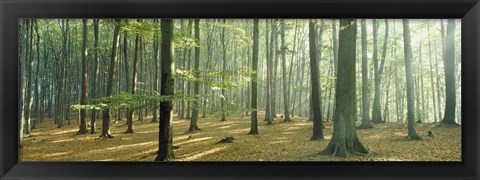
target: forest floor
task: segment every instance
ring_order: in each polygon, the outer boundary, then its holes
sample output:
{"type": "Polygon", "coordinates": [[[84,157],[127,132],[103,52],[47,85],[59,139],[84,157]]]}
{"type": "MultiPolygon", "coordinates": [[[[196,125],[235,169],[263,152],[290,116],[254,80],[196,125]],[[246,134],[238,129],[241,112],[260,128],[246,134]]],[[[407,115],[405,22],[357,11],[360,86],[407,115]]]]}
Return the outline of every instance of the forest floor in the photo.
{"type": "MultiPolygon", "coordinates": [[[[319,154],[326,146],[330,140],[333,131],[332,122],[325,122],[324,133],[326,140],[310,141],[313,123],[302,117],[294,117],[292,122],[283,122],[282,118],[278,118],[274,121],[274,125],[265,125],[263,113],[259,113],[259,135],[248,135],[250,127],[250,117],[237,118],[227,117],[227,122],[222,122],[217,118],[199,118],[198,126],[203,130],[192,133],[187,133],[190,120],[175,118],[173,122],[174,130],[173,138],[175,149],[175,161],[461,161],[461,126],[440,127],[429,123],[416,124],[417,133],[424,139],[420,141],[406,141],[407,124],[395,123],[388,123],[374,124],[374,129],[362,130],[356,130],[362,143],[371,152],[366,155],[356,155],[345,158],[327,156],[319,154]],[[232,136],[236,139],[231,143],[216,143],[227,136],[232,136]],[[433,131],[433,137],[427,137],[427,131],[433,131]]],[[[20,161],[154,161],[158,147],[158,123],[151,123],[151,116],[142,122],[134,121],[135,134],[124,134],[127,128],[123,119],[116,124],[112,123],[111,130],[114,139],[98,139],[101,128],[101,119],[97,120],[97,134],[76,135],[78,128],[77,121],[72,121],[71,125],[66,125],[61,128],[56,128],[52,120],[46,120],[29,134],[25,135],[19,154],[20,161]]]]}

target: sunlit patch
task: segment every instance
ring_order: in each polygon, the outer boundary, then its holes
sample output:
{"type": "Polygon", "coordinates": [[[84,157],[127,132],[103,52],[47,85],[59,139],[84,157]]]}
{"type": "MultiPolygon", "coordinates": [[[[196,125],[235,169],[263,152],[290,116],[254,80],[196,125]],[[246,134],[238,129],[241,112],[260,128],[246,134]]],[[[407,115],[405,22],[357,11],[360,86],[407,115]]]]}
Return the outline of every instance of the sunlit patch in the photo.
{"type": "Polygon", "coordinates": [[[55,143],[66,142],[76,140],[74,139],[65,139],[61,140],[57,140],[51,142],[53,143],[55,143]]]}
{"type": "Polygon", "coordinates": [[[193,139],[178,143],[173,143],[178,146],[190,143],[202,141],[208,140],[214,138],[212,137],[205,137],[201,138],[197,138],[193,139]]]}
{"type": "Polygon", "coordinates": [[[151,141],[149,142],[141,143],[125,145],[115,146],[117,147],[112,147],[101,149],[94,150],[87,152],[90,153],[103,152],[115,150],[119,150],[121,149],[134,147],[139,146],[143,146],[151,144],[158,143],[158,141],[151,141]]]}
{"type": "Polygon", "coordinates": [[[289,143],[292,141],[290,140],[282,140],[278,141],[274,141],[268,143],[270,144],[278,144],[289,143]]]}
{"type": "Polygon", "coordinates": [[[182,159],[178,159],[178,160],[183,161],[189,161],[194,160],[207,155],[211,154],[216,153],[225,149],[229,147],[227,146],[221,146],[223,147],[219,147],[205,151],[201,152],[198,152],[189,156],[186,158],[182,159]]]}
{"type": "Polygon", "coordinates": [[[61,132],[51,133],[53,135],[59,135],[63,134],[72,133],[78,131],[78,129],[71,129],[73,130],[59,131],[61,132]]]}

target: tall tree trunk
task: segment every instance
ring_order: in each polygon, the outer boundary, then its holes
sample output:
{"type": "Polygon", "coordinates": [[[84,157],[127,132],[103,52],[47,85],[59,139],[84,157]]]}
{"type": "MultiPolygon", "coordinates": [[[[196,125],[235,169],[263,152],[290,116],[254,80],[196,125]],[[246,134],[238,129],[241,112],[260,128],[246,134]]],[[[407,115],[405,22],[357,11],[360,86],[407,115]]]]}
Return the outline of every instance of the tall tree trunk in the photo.
{"type": "Polygon", "coordinates": [[[39,119],[40,112],[39,114],[39,91],[38,93],[39,81],[40,77],[39,76],[40,56],[40,35],[39,33],[37,19],[34,20],[35,25],[36,41],[36,55],[37,59],[36,64],[36,68],[35,73],[36,73],[35,77],[35,82],[33,86],[34,90],[34,109],[33,107],[34,111],[35,119],[33,120],[31,128],[34,129],[39,121],[40,117],[39,119]]]}
{"type": "MultiPolygon", "coordinates": [[[[81,93],[80,104],[82,105],[86,105],[87,103],[88,89],[88,58],[88,36],[87,19],[82,19],[83,25],[83,33],[82,54],[82,84],[81,93]]],[[[76,134],[85,134],[88,132],[86,124],[87,109],[81,109],[80,112],[80,121],[79,130],[76,134]]]]}
{"type": "Polygon", "coordinates": [[[286,56],[286,51],[287,47],[285,45],[285,20],[281,20],[281,47],[282,67],[283,87],[283,95],[284,115],[284,122],[290,122],[291,120],[290,118],[288,106],[289,106],[288,95],[288,88],[287,79],[286,56]]]}
{"type": "Polygon", "coordinates": [[[309,42],[310,64],[311,74],[310,78],[312,83],[311,96],[313,116],[313,132],[311,140],[315,140],[324,139],[322,126],[323,127],[321,108],[320,100],[319,71],[318,63],[317,59],[316,35],[315,20],[309,20],[309,42]]]}
{"type": "Polygon", "coordinates": [[[368,129],[373,127],[370,123],[369,112],[370,103],[369,105],[368,77],[368,65],[367,44],[367,38],[366,25],[366,21],[365,19],[361,19],[361,30],[362,56],[362,123],[359,127],[359,128],[364,129],[368,129]]]}
{"type": "Polygon", "coordinates": [[[252,71],[253,71],[251,83],[251,107],[252,111],[251,116],[251,128],[249,134],[253,134],[254,135],[258,134],[258,130],[257,107],[257,75],[258,57],[259,35],[259,21],[258,19],[254,19],[253,35],[253,39],[252,60],[252,71]]]}
{"type": "MultiPolygon", "coordinates": [[[[436,93],[435,89],[435,82],[433,78],[434,76],[433,72],[432,59],[432,52],[430,39],[428,42],[429,58],[430,74],[431,88],[433,108],[434,112],[433,115],[434,119],[434,123],[438,123],[437,112],[436,97],[437,98],[435,94],[436,93]]],[[[428,32],[430,36],[430,31],[428,28],[428,32]]],[[[427,28],[429,27],[428,25],[427,28]]]]}
{"type": "Polygon", "coordinates": [[[368,153],[367,149],[361,143],[356,133],[355,123],[356,115],[356,89],[355,85],[356,79],[356,67],[355,63],[356,57],[356,35],[357,27],[355,19],[340,19],[340,25],[338,63],[338,67],[336,85],[336,92],[335,94],[337,103],[335,104],[334,127],[333,125],[334,130],[332,138],[327,147],[323,150],[322,154],[326,154],[336,156],[340,156],[344,157],[354,153],[368,153]]]}
{"type": "MultiPolygon", "coordinates": [[[[99,19],[94,19],[94,62],[95,62],[94,66],[93,81],[92,86],[93,84],[92,91],[92,98],[96,98],[97,96],[97,79],[99,71],[99,63],[98,50],[99,30],[99,19]]],[[[96,128],[95,124],[96,116],[96,110],[92,110],[91,120],[90,125],[90,129],[91,127],[90,133],[92,134],[96,133],[96,128]]]]}
{"type": "Polygon", "coordinates": [[[31,100],[32,80],[32,74],[33,56],[33,52],[32,54],[33,48],[33,19],[29,19],[31,20],[27,20],[27,46],[25,60],[25,70],[26,72],[25,77],[27,82],[25,86],[25,96],[24,100],[25,104],[24,107],[25,111],[24,112],[25,131],[26,135],[31,133],[31,110],[32,104],[31,100]]]}
{"type": "MultiPolygon", "coordinates": [[[[120,19],[116,19],[115,22],[115,26],[113,38],[112,48],[111,52],[109,70],[107,88],[105,96],[108,97],[112,96],[113,90],[113,82],[115,74],[115,70],[117,58],[117,52],[119,44],[120,26],[120,19]]],[[[110,115],[110,109],[105,109],[104,111],[103,109],[102,126],[102,132],[100,136],[100,137],[105,138],[110,138],[114,137],[110,134],[110,124],[111,120],[110,115]]]]}
{"type": "MultiPolygon", "coordinates": [[[[194,81],[194,90],[193,94],[197,96],[194,100],[192,106],[193,110],[192,111],[192,115],[190,123],[189,132],[193,132],[201,129],[198,127],[198,123],[199,105],[199,91],[200,85],[198,81],[194,81]]],[[[196,79],[201,78],[199,77],[199,73],[200,51],[200,47],[196,46],[195,49],[195,55],[194,72],[196,79]]],[[[195,25],[195,39],[199,44],[200,42],[200,30],[199,25],[200,21],[199,19],[195,19],[194,21],[195,25]]]]}
{"type": "Polygon", "coordinates": [[[445,87],[446,85],[445,92],[446,96],[445,101],[445,107],[444,116],[441,122],[444,124],[449,124],[458,125],[455,120],[456,93],[455,82],[455,47],[454,43],[455,39],[455,19],[447,19],[447,30],[445,46],[444,73],[445,71],[445,87]]]}
{"type": "MultiPolygon", "coordinates": [[[[225,28],[222,28],[221,36],[221,40],[223,49],[223,70],[224,73],[222,73],[222,85],[226,84],[225,83],[226,62],[226,51],[225,32],[225,28]]],[[[221,110],[222,112],[221,117],[221,121],[227,121],[225,117],[225,111],[226,109],[224,105],[224,102],[226,98],[225,91],[225,87],[222,87],[221,94],[222,92],[221,105],[221,110]]],[[[226,21],[227,20],[223,19],[223,23],[226,27],[226,21]]]]}
{"type": "MultiPolygon", "coordinates": [[[[159,65],[158,67],[159,61],[158,55],[159,47],[159,43],[158,32],[154,32],[153,45],[153,56],[155,65],[154,66],[154,78],[153,76],[154,81],[153,82],[154,90],[158,92],[159,90],[159,86],[158,82],[159,76],[158,71],[159,65]]],[[[158,102],[154,102],[153,105],[153,116],[151,122],[158,122],[157,117],[158,102]]],[[[158,20],[154,20],[155,23],[158,23],[158,20]]],[[[182,100],[182,105],[183,107],[184,100],[182,100]]],[[[184,118],[182,113],[181,119],[184,118]]],[[[182,106],[182,110],[183,112],[183,108],[182,106]]]]}
{"type": "Polygon", "coordinates": [[[421,139],[417,134],[415,128],[415,119],[414,115],[415,107],[414,101],[413,82],[411,66],[412,56],[412,52],[410,36],[410,32],[409,23],[407,19],[403,19],[403,24],[404,44],[405,68],[406,72],[407,92],[407,108],[408,134],[407,139],[410,140],[421,140],[421,139]]]}
{"type": "MultiPolygon", "coordinates": [[[[135,95],[136,91],[136,87],[138,72],[137,73],[139,54],[138,56],[139,42],[140,35],[137,33],[135,37],[135,43],[133,69],[132,83],[131,94],[134,95],[135,95]]],[[[133,109],[129,109],[128,111],[127,122],[128,129],[127,130],[125,133],[134,133],[133,126],[133,109]]],[[[136,20],[139,22],[140,24],[140,20],[136,20]]]]}
{"type": "MultiPolygon", "coordinates": [[[[161,87],[160,96],[173,96],[175,88],[174,87],[174,45],[173,40],[174,32],[174,23],[172,19],[161,19],[162,40],[161,49],[162,49],[161,56],[161,87]]],[[[168,161],[175,158],[173,151],[173,101],[162,101],[160,104],[160,112],[159,135],[159,148],[155,161],[168,161]]]]}
{"type": "Polygon", "coordinates": [[[271,48],[273,44],[273,36],[274,24],[271,19],[270,22],[271,22],[270,29],[271,33],[270,33],[272,37],[269,40],[269,33],[268,20],[265,20],[265,29],[266,46],[265,44],[266,50],[266,59],[267,69],[266,88],[265,92],[266,96],[266,105],[265,122],[266,120],[268,125],[269,125],[273,124],[272,109],[271,104],[272,106],[271,92],[272,92],[271,88],[272,80],[272,63],[273,59],[272,53],[273,55],[271,48]]]}
{"type": "Polygon", "coordinates": [[[373,106],[372,111],[372,122],[379,123],[383,122],[382,117],[381,119],[380,102],[380,75],[378,61],[378,53],[377,49],[378,49],[377,43],[378,25],[375,19],[372,20],[373,32],[373,55],[374,69],[374,73],[375,89],[373,106]]]}

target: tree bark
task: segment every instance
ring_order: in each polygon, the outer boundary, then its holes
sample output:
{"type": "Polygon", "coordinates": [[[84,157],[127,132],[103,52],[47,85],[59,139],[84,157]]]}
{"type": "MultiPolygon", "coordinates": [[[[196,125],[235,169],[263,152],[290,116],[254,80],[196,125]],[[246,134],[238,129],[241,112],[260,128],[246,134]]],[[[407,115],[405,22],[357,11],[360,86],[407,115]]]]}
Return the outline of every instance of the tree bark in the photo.
{"type": "Polygon", "coordinates": [[[370,103],[369,105],[368,76],[368,65],[367,44],[367,39],[366,24],[366,20],[362,18],[361,23],[361,30],[362,56],[362,123],[359,127],[359,128],[364,129],[368,129],[373,127],[370,122],[369,111],[370,103]]]}
{"type": "MultiPolygon", "coordinates": [[[[82,19],[83,25],[83,30],[82,59],[82,82],[80,105],[85,105],[87,104],[88,88],[88,36],[87,19],[82,19]]],[[[86,134],[88,131],[86,126],[86,122],[87,110],[85,109],[81,109],[80,112],[80,121],[79,130],[76,134],[86,134]]]]}
{"type": "Polygon", "coordinates": [[[258,130],[257,107],[257,75],[258,57],[259,35],[259,26],[258,28],[259,21],[258,19],[254,19],[253,35],[253,39],[252,60],[252,69],[253,73],[251,79],[251,107],[252,111],[251,116],[251,128],[249,134],[257,135],[258,134],[258,130]]]}
{"type": "Polygon", "coordinates": [[[410,140],[421,140],[421,139],[417,134],[415,128],[415,119],[414,115],[415,107],[414,101],[413,82],[411,66],[412,56],[412,52],[410,36],[410,32],[409,23],[407,19],[403,19],[403,23],[404,45],[405,67],[406,72],[407,92],[407,112],[408,130],[408,134],[407,139],[410,140]]]}
{"type": "Polygon", "coordinates": [[[355,123],[356,115],[356,89],[355,84],[356,78],[356,67],[355,63],[356,55],[356,35],[357,27],[355,19],[341,19],[340,22],[339,47],[338,60],[338,66],[335,95],[337,103],[335,104],[334,127],[333,125],[334,130],[332,138],[328,145],[322,152],[322,154],[345,157],[351,154],[360,153],[364,154],[368,153],[367,149],[361,143],[356,133],[355,123]]]}
{"type": "MultiPolygon", "coordinates": [[[[194,90],[193,94],[197,96],[194,100],[192,106],[193,110],[192,111],[192,115],[188,132],[192,132],[196,131],[201,130],[198,126],[198,122],[199,106],[199,91],[200,85],[198,81],[199,77],[199,73],[200,55],[200,47],[196,46],[195,48],[194,73],[197,80],[194,83],[194,90]]],[[[199,44],[200,42],[200,30],[199,25],[200,21],[199,19],[195,19],[194,21],[195,25],[195,39],[199,44]]]]}
{"type": "Polygon", "coordinates": [[[287,47],[285,45],[285,20],[281,20],[281,47],[282,67],[283,87],[283,95],[284,115],[284,122],[290,122],[291,120],[290,118],[288,106],[289,106],[288,96],[288,88],[287,77],[286,58],[286,51],[287,47]]]}
{"type": "Polygon", "coordinates": [[[455,19],[447,19],[447,31],[445,45],[445,57],[444,61],[445,83],[445,87],[446,85],[445,92],[446,96],[445,101],[445,105],[444,116],[441,123],[445,124],[458,125],[455,120],[456,93],[455,82],[455,47],[454,43],[455,39],[455,19]]]}
{"type": "MultiPolygon", "coordinates": [[[[115,22],[115,26],[113,38],[112,49],[110,59],[109,72],[108,77],[107,90],[105,95],[106,97],[110,97],[112,95],[113,91],[113,82],[115,74],[115,70],[117,58],[117,52],[119,44],[120,26],[120,19],[116,19],[115,22]]],[[[114,137],[110,134],[110,124],[111,120],[110,115],[110,109],[105,109],[104,111],[103,109],[102,126],[102,132],[100,136],[100,137],[105,138],[110,138],[114,137]]]]}
{"type": "Polygon", "coordinates": [[[317,58],[316,35],[315,20],[309,20],[309,51],[310,55],[311,83],[312,87],[311,90],[311,96],[313,116],[313,132],[311,140],[317,140],[324,139],[323,131],[322,126],[323,128],[322,116],[320,102],[320,97],[319,74],[319,70],[317,58]]]}
{"type": "MultiPolygon", "coordinates": [[[[161,87],[160,96],[173,96],[175,88],[174,87],[174,45],[173,41],[174,31],[174,23],[172,19],[161,19],[162,40],[161,49],[162,49],[161,56],[161,87]]],[[[162,101],[160,104],[160,112],[159,135],[159,148],[155,161],[168,161],[175,158],[173,151],[173,101],[162,101]]]]}

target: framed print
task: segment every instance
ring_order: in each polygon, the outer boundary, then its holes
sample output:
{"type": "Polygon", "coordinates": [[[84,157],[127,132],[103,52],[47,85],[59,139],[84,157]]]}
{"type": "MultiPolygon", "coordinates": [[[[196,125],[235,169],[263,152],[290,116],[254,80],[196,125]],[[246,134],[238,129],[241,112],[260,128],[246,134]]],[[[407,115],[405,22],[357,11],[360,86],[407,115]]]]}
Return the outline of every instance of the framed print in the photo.
{"type": "Polygon", "coordinates": [[[0,3],[1,23],[0,134],[0,178],[5,179],[85,179],[106,178],[121,179],[212,178],[241,179],[264,178],[379,179],[479,179],[478,88],[479,4],[475,0],[455,1],[446,0],[430,1],[323,1],[319,0],[295,1],[208,0],[204,1],[107,1],[6,1],[0,3]]]}

